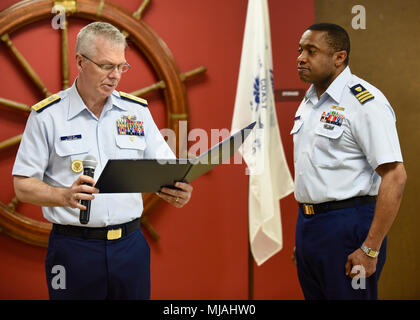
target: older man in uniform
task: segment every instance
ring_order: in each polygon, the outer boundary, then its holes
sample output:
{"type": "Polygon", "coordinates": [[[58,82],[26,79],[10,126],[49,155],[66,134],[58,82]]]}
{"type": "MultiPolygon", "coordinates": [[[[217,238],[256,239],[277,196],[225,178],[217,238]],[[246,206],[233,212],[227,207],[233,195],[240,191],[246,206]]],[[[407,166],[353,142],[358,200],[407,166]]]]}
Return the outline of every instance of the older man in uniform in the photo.
{"type": "Polygon", "coordinates": [[[406,180],[406,176],[396,129],[394,112],[384,95],[374,86],[352,74],[348,66],[350,47],[350,41],[347,33],[342,27],[327,23],[313,25],[304,32],[299,42],[298,71],[301,80],[312,84],[295,114],[293,130],[295,174],[295,197],[299,203],[299,212],[296,231],[296,246],[295,251],[299,280],[306,299],[376,299],[378,279],[385,261],[386,236],[398,212],[406,180]]]}
{"type": "MultiPolygon", "coordinates": [[[[76,63],[79,73],[72,87],[53,95],[33,106],[21,142],[13,170],[15,190],[19,200],[42,206],[44,217],[53,224],[45,265],[48,290],[51,299],[150,299],[150,249],[141,231],[139,221],[143,207],[141,194],[99,194],[93,184],[109,159],[140,158],[175,158],[174,154],[164,140],[153,120],[145,100],[115,90],[123,73],[130,68],[125,58],[126,40],[120,31],[108,23],[94,22],[83,28],[78,34],[76,46],[76,63]],[[82,174],[82,161],[88,155],[94,156],[98,163],[94,178],[82,174]],[[86,209],[80,200],[92,200],[89,224],[82,226],[79,221],[79,212],[86,209]],[[65,269],[65,286],[58,286],[53,283],[55,265],[65,269]]],[[[192,187],[185,183],[177,183],[178,190],[163,188],[159,195],[165,200],[177,207],[183,207],[191,197],[192,187]]]]}

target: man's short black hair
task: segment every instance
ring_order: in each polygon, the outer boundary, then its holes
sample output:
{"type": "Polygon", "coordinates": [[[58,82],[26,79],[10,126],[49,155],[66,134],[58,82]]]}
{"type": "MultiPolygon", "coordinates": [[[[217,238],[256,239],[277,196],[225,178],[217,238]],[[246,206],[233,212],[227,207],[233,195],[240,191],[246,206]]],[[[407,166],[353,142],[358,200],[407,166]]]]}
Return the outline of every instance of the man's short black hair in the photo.
{"type": "Polygon", "coordinates": [[[345,50],[347,54],[345,61],[344,62],[347,66],[349,61],[350,47],[350,39],[348,34],[345,29],[338,25],[330,23],[318,23],[312,25],[305,30],[323,31],[327,32],[326,40],[329,45],[334,51],[334,52],[341,51],[345,50]]]}

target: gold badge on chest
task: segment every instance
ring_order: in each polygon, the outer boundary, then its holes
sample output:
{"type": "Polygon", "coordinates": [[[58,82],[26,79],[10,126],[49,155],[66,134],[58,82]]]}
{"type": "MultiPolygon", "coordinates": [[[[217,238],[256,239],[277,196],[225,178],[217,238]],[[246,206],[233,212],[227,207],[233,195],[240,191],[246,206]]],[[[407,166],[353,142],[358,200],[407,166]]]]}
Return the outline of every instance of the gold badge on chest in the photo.
{"type": "Polygon", "coordinates": [[[83,171],[83,164],[81,160],[74,160],[73,162],[72,160],[71,166],[71,170],[75,173],[79,173],[83,171]]]}

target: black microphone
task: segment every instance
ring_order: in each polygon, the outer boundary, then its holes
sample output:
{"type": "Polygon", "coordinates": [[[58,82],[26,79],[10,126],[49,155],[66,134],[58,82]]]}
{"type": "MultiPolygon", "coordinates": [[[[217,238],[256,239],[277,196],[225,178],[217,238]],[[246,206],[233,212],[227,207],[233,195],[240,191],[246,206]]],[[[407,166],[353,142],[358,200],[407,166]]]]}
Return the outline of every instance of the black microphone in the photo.
{"type": "MultiPolygon", "coordinates": [[[[83,174],[89,176],[93,178],[95,169],[97,165],[97,162],[95,157],[91,155],[87,155],[85,159],[83,161],[83,174]]],[[[86,206],[86,210],[80,210],[80,213],[79,220],[81,224],[86,224],[89,222],[90,216],[91,200],[81,200],[81,204],[85,206],[86,206]]],[[[83,183],[91,186],[93,186],[92,185],[85,183],[83,183]]]]}

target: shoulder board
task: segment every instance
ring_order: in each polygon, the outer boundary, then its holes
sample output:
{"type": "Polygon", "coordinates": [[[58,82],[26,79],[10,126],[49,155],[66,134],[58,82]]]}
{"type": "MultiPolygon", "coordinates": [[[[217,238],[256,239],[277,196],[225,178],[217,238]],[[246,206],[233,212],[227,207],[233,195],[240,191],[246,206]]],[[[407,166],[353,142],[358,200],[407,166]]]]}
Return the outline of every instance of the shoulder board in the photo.
{"type": "Polygon", "coordinates": [[[375,98],[374,97],[369,91],[368,91],[360,84],[358,84],[354,86],[350,88],[350,89],[355,96],[359,101],[362,105],[363,104],[375,98]]]}
{"type": "Polygon", "coordinates": [[[147,100],[143,99],[133,95],[120,91],[120,97],[125,100],[131,101],[132,102],[137,103],[145,107],[149,106],[148,105],[147,100]]]}
{"type": "Polygon", "coordinates": [[[56,94],[54,94],[45,99],[32,106],[32,109],[37,112],[39,113],[41,112],[48,107],[60,101],[62,99],[56,94]]]}

